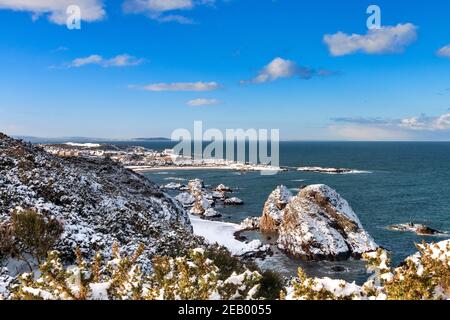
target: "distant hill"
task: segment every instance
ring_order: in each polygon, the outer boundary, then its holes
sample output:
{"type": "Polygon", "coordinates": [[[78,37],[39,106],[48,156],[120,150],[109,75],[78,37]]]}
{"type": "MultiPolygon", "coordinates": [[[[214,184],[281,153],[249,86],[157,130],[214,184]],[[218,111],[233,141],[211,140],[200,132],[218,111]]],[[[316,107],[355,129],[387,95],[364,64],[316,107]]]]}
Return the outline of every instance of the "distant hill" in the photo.
{"type": "Polygon", "coordinates": [[[16,139],[19,139],[27,142],[36,143],[44,143],[48,144],[59,143],[73,142],[80,143],[92,143],[96,142],[99,143],[103,142],[120,141],[137,141],[141,142],[150,141],[171,141],[171,139],[163,137],[136,138],[126,139],[127,138],[121,139],[95,138],[96,137],[80,137],[76,136],[68,137],[54,137],[50,138],[46,137],[26,136],[12,136],[16,139]]]}
{"type": "Polygon", "coordinates": [[[171,139],[163,137],[152,137],[148,138],[136,138],[130,140],[139,141],[171,141],[171,139]]]}
{"type": "Polygon", "coordinates": [[[52,137],[50,138],[46,137],[24,136],[13,136],[13,138],[33,143],[57,143],[74,142],[81,143],[98,142],[111,141],[112,139],[97,138],[89,137],[52,137]]]}

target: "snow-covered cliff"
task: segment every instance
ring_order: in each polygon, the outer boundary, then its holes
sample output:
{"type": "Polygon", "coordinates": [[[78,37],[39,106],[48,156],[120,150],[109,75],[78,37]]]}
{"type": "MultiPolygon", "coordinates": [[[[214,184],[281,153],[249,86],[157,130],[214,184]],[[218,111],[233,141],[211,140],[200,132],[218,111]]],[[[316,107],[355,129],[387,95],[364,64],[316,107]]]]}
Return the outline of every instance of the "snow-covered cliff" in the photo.
{"type": "MultiPolygon", "coordinates": [[[[21,142],[0,134],[0,222],[9,221],[12,210],[19,208],[36,210],[41,213],[52,215],[63,224],[64,231],[56,247],[66,259],[73,259],[75,247],[79,247],[84,255],[91,256],[99,249],[108,258],[113,243],[117,242],[124,252],[134,252],[140,243],[144,244],[145,250],[141,257],[148,262],[156,254],[177,254],[192,245],[198,245],[199,241],[192,233],[192,227],[187,213],[178,203],[161,191],[158,187],[143,177],[107,159],[90,159],[77,157],[69,158],[60,158],[50,154],[35,146],[21,142]]],[[[144,266],[151,266],[151,263],[143,263],[144,266]]]]}

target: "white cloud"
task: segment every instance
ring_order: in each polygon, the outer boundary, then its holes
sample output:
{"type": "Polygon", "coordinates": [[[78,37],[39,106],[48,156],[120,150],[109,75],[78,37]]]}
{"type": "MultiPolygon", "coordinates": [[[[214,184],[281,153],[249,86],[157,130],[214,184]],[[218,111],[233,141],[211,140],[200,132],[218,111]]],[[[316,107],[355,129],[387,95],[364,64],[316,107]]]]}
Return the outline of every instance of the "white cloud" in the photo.
{"type": "Polygon", "coordinates": [[[141,64],[143,61],[143,59],[139,59],[133,56],[126,54],[121,54],[109,59],[105,59],[99,55],[95,54],[87,57],[79,58],[73,60],[69,65],[69,67],[80,67],[88,65],[99,65],[103,67],[116,67],[135,66],[141,64]]]}
{"type": "Polygon", "coordinates": [[[191,0],[128,0],[124,2],[124,7],[127,11],[134,12],[141,12],[145,11],[158,12],[163,12],[177,10],[183,10],[192,9],[194,6],[194,2],[191,0]]]}
{"type": "Polygon", "coordinates": [[[212,91],[217,89],[221,86],[215,82],[204,82],[198,81],[200,82],[187,82],[165,83],[159,83],[151,84],[143,86],[129,86],[132,88],[139,88],[148,91],[153,91],[157,92],[166,91],[191,91],[195,92],[212,91]]]}
{"type": "Polygon", "coordinates": [[[253,82],[260,83],[276,80],[280,78],[287,78],[291,77],[295,75],[297,69],[297,65],[293,61],[287,60],[278,57],[273,60],[266,66],[263,68],[257,77],[253,79],[253,82]]]}
{"type": "Polygon", "coordinates": [[[278,57],[277,57],[262,69],[256,77],[250,80],[242,80],[241,82],[242,84],[249,83],[262,83],[274,81],[278,79],[285,78],[291,78],[297,76],[303,79],[308,79],[315,75],[325,76],[333,74],[334,72],[326,70],[322,70],[316,71],[307,67],[298,66],[295,62],[278,57]]]}
{"type": "Polygon", "coordinates": [[[159,22],[176,22],[180,24],[194,24],[194,21],[191,19],[181,15],[174,15],[170,14],[172,15],[167,15],[155,17],[155,21],[156,20],[159,22]]]}
{"type": "Polygon", "coordinates": [[[100,64],[103,60],[103,58],[101,56],[97,55],[89,55],[91,56],[80,58],[74,59],[70,65],[70,66],[75,67],[79,67],[91,64],[100,64]]]}
{"type": "Polygon", "coordinates": [[[450,58],[450,45],[447,45],[441,48],[437,51],[438,56],[449,58],[450,58]]]}
{"type": "Polygon", "coordinates": [[[409,22],[405,24],[399,24],[395,26],[387,26],[380,29],[371,29],[364,35],[355,34],[349,35],[341,32],[331,35],[324,35],[324,41],[328,46],[330,53],[334,56],[341,56],[351,54],[358,52],[363,52],[369,54],[396,53],[404,51],[405,47],[413,43],[417,38],[417,27],[409,22]]]}
{"type": "Polygon", "coordinates": [[[51,51],[53,53],[61,52],[63,51],[67,51],[70,49],[64,46],[60,46],[51,51]]]}
{"type": "Polygon", "coordinates": [[[123,5],[124,11],[128,13],[143,14],[154,20],[161,22],[176,22],[182,24],[190,24],[194,23],[192,19],[179,14],[173,14],[172,12],[186,11],[202,5],[212,5],[217,1],[213,0],[126,0],[123,5]]]}
{"type": "Polygon", "coordinates": [[[144,62],[144,59],[140,59],[130,55],[126,54],[122,54],[114,57],[108,60],[104,61],[104,62],[103,66],[107,67],[112,66],[116,67],[135,66],[140,64],[144,62]]]}
{"type": "Polygon", "coordinates": [[[74,4],[79,6],[81,10],[81,19],[88,22],[96,21],[103,19],[106,13],[103,7],[103,0],[78,0],[74,2],[73,0],[0,0],[0,9],[8,9],[16,11],[23,11],[32,13],[33,21],[42,15],[47,15],[49,20],[54,23],[61,25],[65,25],[68,17],[67,12],[66,14],[67,7],[74,4]]]}
{"type": "Polygon", "coordinates": [[[207,106],[216,105],[220,103],[220,101],[216,99],[211,99],[200,98],[196,99],[190,100],[186,103],[190,106],[207,106]]]}

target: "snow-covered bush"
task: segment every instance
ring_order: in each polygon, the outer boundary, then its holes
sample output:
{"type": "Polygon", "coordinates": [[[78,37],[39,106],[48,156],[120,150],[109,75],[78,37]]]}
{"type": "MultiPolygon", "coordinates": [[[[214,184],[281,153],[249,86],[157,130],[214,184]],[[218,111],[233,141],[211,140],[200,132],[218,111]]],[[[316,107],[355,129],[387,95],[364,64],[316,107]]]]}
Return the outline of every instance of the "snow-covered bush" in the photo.
{"type": "Polygon", "coordinates": [[[291,286],[287,287],[285,292],[281,293],[281,299],[297,300],[348,300],[361,299],[366,296],[370,292],[365,286],[361,287],[354,283],[350,283],[343,280],[332,279],[327,277],[323,278],[310,278],[305,274],[301,268],[298,269],[298,278],[292,280],[291,286]]]}
{"type": "Polygon", "coordinates": [[[419,252],[412,256],[406,259],[404,264],[395,270],[392,279],[386,281],[384,285],[386,293],[389,299],[415,300],[432,299],[450,299],[450,240],[432,244],[423,243],[417,246],[419,252]]]}
{"type": "MultiPolygon", "coordinates": [[[[24,274],[19,277],[20,285],[12,285],[2,292],[13,292],[9,298],[18,299],[118,299],[122,300],[159,299],[183,299],[190,300],[213,299],[263,299],[265,294],[272,295],[271,291],[277,290],[281,280],[276,277],[250,270],[242,264],[235,263],[217,250],[212,253],[200,248],[191,250],[188,255],[174,258],[166,256],[153,258],[153,272],[149,275],[143,275],[137,261],[144,249],[142,245],[132,257],[121,257],[117,244],[113,249],[112,259],[105,263],[98,253],[91,263],[81,258],[81,253],[77,251],[77,265],[68,267],[63,266],[56,250],[50,253],[46,262],[40,266],[41,275],[37,279],[31,274],[24,274]],[[226,261],[232,261],[233,269],[222,268],[226,261]]],[[[308,300],[392,299],[399,300],[450,299],[450,239],[436,244],[425,244],[418,245],[419,252],[407,258],[402,265],[394,269],[389,266],[389,257],[385,251],[380,249],[364,256],[368,263],[368,270],[374,274],[362,285],[337,279],[308,277],[300,268],[297,278],[293,279],[290,285],[281,291],[280,298],[308,300]]],[[[12,278],[8,278],[8,283],[13,283],[12,278]]]]}
{"type": "Polygon", "coordinates": [[[154,272],[150,278],[150,285],[148,289],[147,299],[172,299],[195,300],[218,299],[251,299],[255,297],[258,289],[258,283],[261,277],[258,272],[246,270],[240,274],[233,272],[226,280],[221,280],[219,274],[219,269],[212,260],[205,257],[205,253],[203,249],[194,249],[185,257],[179,257],[175,258],[163,257],[154,259],[154,272]]]}
{"type": "Polygon", "coordinates": [[[271,270],[261,271],[258,267],[256,263],[231,255],[229,251],[225,248],[216,244],[208,247],[205,251],[205,257],[209,259],[219,268],[218,275],[219,280],[225,280],[230,277],[233,273],[242,273],[247,270],[260,272],[261,276],[259,289],[255,298],[260,299],[277,299],[286,282],[279,274],[271,270]]]}
{"type": "Polygon", "coordinates": [[[436,299],[450,299],[450,239],[438,243],[417,245],[419,252],[412,256],[408,257],[402,265],[394,269],[390,268],[390,260],[386,251],[381,249],[363,256],[368,261],[368,271],[374,272],[372,277],[361,286],[341,280],[326,278],[309,278],[300,268],[298,272],[298,278],[292,280],[291,284],[281,295],[282,299],[318,300],[329,299],[335,300],[346,299],[368,299],[413,300],[436,299]]]}
{"type": "Polygon", "coordinates": [[[11,227],[11,224],[7,223],[0,223],[0,260],[9,256],[12,251],[14,250],[14,240],[13,231],[11,227]]]}
{"type": "Polygon", "coordinates": [[[41,276],[35,279],[32,273],[25,273],[19,277],[20,285],[11,289],[13,292],[12,299],[74,300],[135,299],[142,299],[143,283],[144,278],[140,269],[136,261],[144,249],[141,245],[132,257],[121,257],[118,246],[114,244],[112,256],[112,260],[105,263],[100,254],[96,255],[92,262],[88,263],[82,258],[79,250],[77,250],[77,264],[66,268],[62,263],[57,251],[50,252],[46,261],[40,267],[41,276]]]}
{"type": "Polygon", "coordinates": [[[143,250],[142,245],[132,257],[121,258],[117,244],[113,249],[113,259],[105,263],[98,253],[92,262],[88,263],[81,257],[81,253],[77,251],[77,262],[76,266],[64,267],[57,251],[50,252],[46,262],[40,266],[41,275],[36,280],[31,273],[24,274],[19,277],[20,285],[13,287],[12,299],[86,300],[97,299],[104,300],[108,299],[121,300],[188,299],[192,300],[209,299],[251,299],[256,296],[261,275],[257,272],[246,270],[239,274],[235,272],[224,280],[219,279],[219,269],[210,259],[206,258],[203,249],[193,249],[187,256],[174,258],[170,257],[157,257],[153,259],[153,273],[149,276],[145,276],[136,262],[143,250]]]}
{"type": "Polygon", "coordinates": [[[39,265],[46,256],[48,251],[52,250],[63,231],[62,223],[53,218],[39,213],[32,209],[22,210],[17,209],[12,212],[10,221],[1,223],[0,226],[0,256],[11,256],[20,259],[27,263],[31,271],[34,269],[32,265],[34,261],[39,265]]]}

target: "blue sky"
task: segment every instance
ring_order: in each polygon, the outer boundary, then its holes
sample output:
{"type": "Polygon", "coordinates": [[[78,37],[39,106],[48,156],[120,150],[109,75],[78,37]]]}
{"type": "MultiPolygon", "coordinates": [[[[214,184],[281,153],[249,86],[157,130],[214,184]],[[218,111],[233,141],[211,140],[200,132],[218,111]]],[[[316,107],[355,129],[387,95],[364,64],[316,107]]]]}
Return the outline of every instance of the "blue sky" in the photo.
{"type": "Polygon", "coordinates": [[[363,1],[225,0],[60,0],[0,0],[0,131],[15,135],[29,135],[49,137],[82,136],[118,138],[169,136],[175,128],[192,129],[194,120],[203,120],[205,128],[280,128],[282,139],[319,140],[450,140],[450,1],[363,1]],[[69,30],[65,23],[68,4],[77,4],[81,9],[81,30],[69,30]],[[381,29],[368,31],[366,7],[377,4],[381,10],[381,29]]]}

